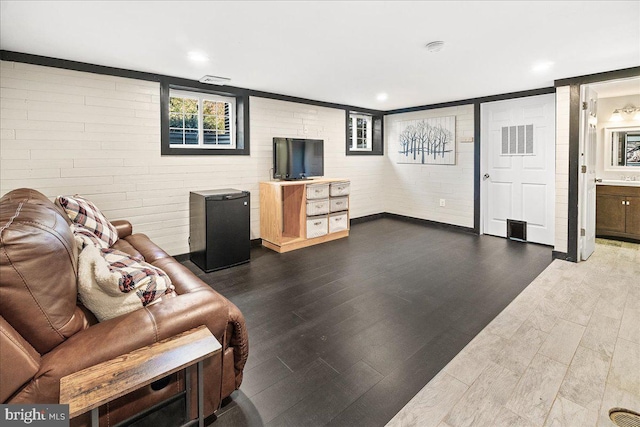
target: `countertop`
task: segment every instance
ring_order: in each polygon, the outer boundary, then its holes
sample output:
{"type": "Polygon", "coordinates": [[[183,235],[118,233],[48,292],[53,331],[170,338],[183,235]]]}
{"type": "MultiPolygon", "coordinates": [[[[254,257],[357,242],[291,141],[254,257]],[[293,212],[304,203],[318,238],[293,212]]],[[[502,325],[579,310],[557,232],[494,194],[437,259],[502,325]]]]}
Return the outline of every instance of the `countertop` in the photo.
{"type": "Polygon", "coordinates": [[[623,180],[619,180],[603,179],[595,184],[599,185],[620,186],[625,186],[640,187],[640,180],[634,180],[636,181],[630,180],[631,181],[623,180]]]}

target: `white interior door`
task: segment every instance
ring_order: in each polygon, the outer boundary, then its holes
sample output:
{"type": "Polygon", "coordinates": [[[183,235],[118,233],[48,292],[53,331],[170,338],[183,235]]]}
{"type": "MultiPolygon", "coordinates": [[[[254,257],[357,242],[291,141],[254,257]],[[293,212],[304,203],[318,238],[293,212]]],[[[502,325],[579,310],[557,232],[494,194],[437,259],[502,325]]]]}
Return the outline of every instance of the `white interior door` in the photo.
{"type": "Polygon", "coordinates": [[[579,242],[579,255],[581,260],[587,260],[595,248],[596,214],[596,161],[597,119],[597,93],[587,86],[582,86],[582,97],[583,107],[581,117],[580,145],[581,149],[580,191],[579,242]]]}
{"type": "Polygon", "coordinates": [[[507,219],[527,222],[527,241],[550,245],[554,244],[555,206],[555,94],[549,94],[481,104],[482,196],[483,233],[506,237],[507,233],[507,219]]]}

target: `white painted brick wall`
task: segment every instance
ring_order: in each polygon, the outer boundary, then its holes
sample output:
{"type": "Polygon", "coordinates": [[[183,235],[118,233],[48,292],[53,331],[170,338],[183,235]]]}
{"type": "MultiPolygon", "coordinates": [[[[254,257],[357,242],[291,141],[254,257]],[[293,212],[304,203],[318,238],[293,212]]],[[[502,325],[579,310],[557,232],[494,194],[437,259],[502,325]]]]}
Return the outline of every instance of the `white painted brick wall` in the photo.
{"type": "Polygon", "coordinates": [[[385,211],[382,194],[385,157],[379,156],[346,156],[345,151],[346,140],[345,133],[345,111],[341,110],[268,99],[251,97],[250,105],[252,152],[264,159],[260,173],[261,180],[269,180],[272,166],[272,142],[274,137],[303,137],[313,139],[323,139],[325,156],[325,177],[350,179],[351,183],[350,208],[351,219],[385,211]],[[254,151],[255,146],[259,147],[259,152],[254,151]]]}
{"type": "MultiPolygon", "coordinates": [[[[144,232],[171,254],[188,253],[188,191],[231,187],[252,192],[251,238],[259,238],[259,207],[258,182],[269,179],[272,160],[272,137],[304,136],[325,139],[325,176],[342,177],[352,180],[351,212],[353,218],[386,211],[398,214],[469,227],[473,227],[473,143],[459,141],[473,137],[473,105],[388,116],[385,121],[385,156],[345,156],[344,111],[268,99],[251,98],[251,156],[160,156],[159,87],[157,83],[2,61],[0,67],[0,194],[21,186],[36,188],[52,198],[60,194],[81,194],[95,201],[110,219],[129,218],[137,232],[144,232]],[[456,114],[457,161],[455,166],[396,164],[388,138],[391,127],[397,121],[426,116],[435,117],[456,114]],[[439,207],[439,198],[446,198],[446,208],[439,207]]],[[[556,134],[556,226],[555,251],[567,251],[568,184],[569,87],[557,89],[556,134]]]]}
{"type": "Polygon", "coordinates": [[[355,157],[345,155],[345,111],[252,97],[250,101],[251,156],[160,156],[159,83],[2,61],[0,65],[0,194],[22,187],[33,187],[52,198],[61,194],[80,194],[94,201],[110,220],[122,218],[131,220],[135,231],[145,233],[172,255],[188,253],[188,192],[213,188],[235,188],[251,191],[251,238],[259,238],[259,181],[269,180],[272,163],[272,137],[277,136],[304,136],[325,140],[325,176],[350,178],[352,182],[352,218],[382,212],[384,208],[381,194],[384,158],[379,156],[355,157]]]}
{"type": "Polygon", "coordinates": [[[474,142],[461,142],[462,139],[469,140],[473,138],[474,130],[474,119],[473,104],[432,110],[392,115],[385,117],[385,157],[385,211],[392,213],[466,227],[474,227],[474,194],[473,187],[474,167],[473,163],[474,153],[474,142]],[[456,115],[456,144],[457,152],[455,165],[438,165],[400,164],[396,163],[397,141],[389,141],[393,127],[400,121],[448,116],[456,115]],[[439,199],[445,199],[445,207],[439,207],[439,199]]]}
{"type": "Polygon", "coordinates": [[[568,249],[568,192],[569,170],[569,129],[570,93],[569,86],[565,86],[556,88],[556,186],[555,237],[554,250],[560,252],[566,253],[568,249]]]}

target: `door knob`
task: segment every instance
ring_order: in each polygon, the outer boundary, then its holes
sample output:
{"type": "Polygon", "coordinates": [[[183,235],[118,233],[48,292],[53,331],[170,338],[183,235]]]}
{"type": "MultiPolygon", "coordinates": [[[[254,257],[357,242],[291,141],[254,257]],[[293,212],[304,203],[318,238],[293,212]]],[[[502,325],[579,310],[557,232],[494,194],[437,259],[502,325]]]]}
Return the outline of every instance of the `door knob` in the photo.
{"type": "Polygon", "coordinates": [[[485,180],[489,178],[491,176],[487,173],[486,172],[483,176],[484,181],[485,180]]]}

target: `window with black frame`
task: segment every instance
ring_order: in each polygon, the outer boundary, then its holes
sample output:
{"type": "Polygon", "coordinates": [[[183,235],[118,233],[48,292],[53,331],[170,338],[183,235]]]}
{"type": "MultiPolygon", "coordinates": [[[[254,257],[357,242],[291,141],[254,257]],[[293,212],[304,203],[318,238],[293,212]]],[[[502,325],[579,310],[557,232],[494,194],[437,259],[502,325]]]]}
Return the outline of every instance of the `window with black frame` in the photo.
{"type": "Polygon", "coordinates": [[[234,98],[191,92],[171,90],[169,101],[169,134],[171,147],[192,147],[216,149],[221,148],[235,148],[235,139],[234,135],[235,127],[233,115],[235,108],[235,102],[234,98]]]}
{"type": "Polygon", "coordinates": [[[161,153],[167,155],[249,155],[248,135],[249,131],[248,120],[248,96],[224,92],[217,93],[212,90],[173,85],[163,83],[161,93],[162,124],[161,153]]]}
{"type": "Polygon", "coordinates": [[[383,155],[383,116],[354,112],[347,112],[346,131],[346,155],[383,155]]]}

